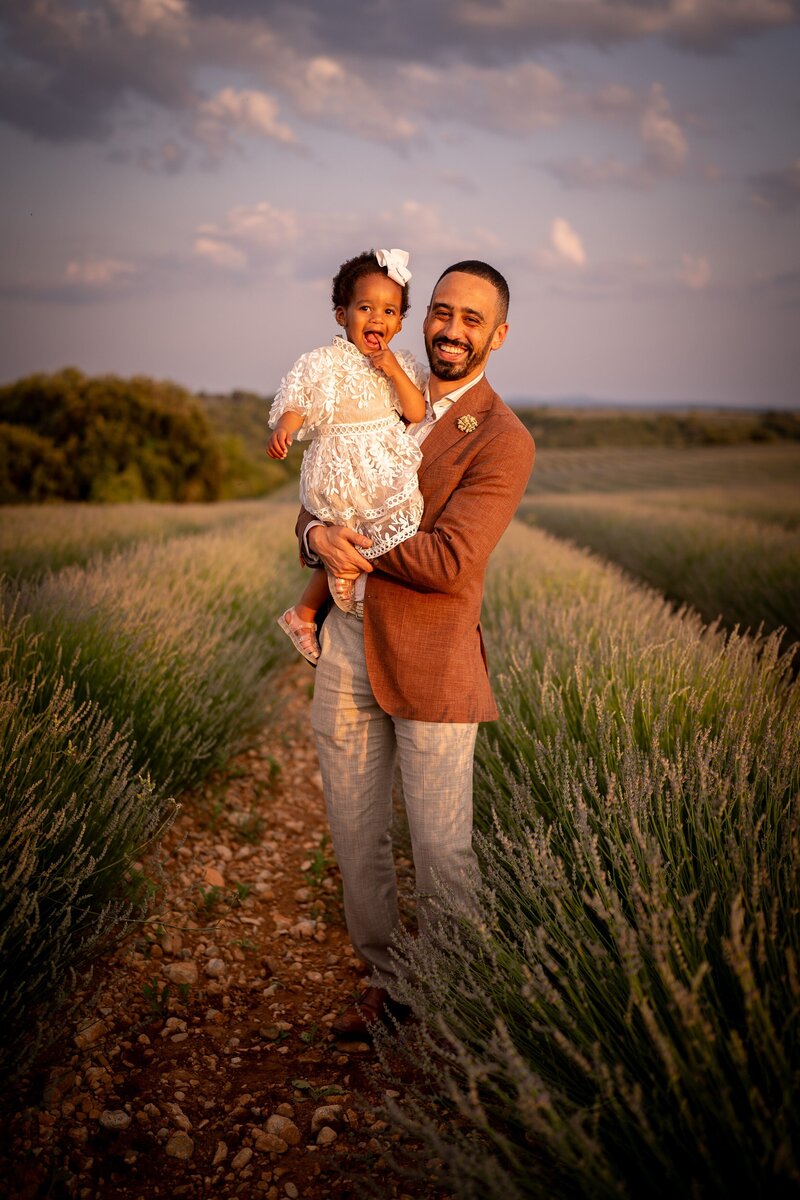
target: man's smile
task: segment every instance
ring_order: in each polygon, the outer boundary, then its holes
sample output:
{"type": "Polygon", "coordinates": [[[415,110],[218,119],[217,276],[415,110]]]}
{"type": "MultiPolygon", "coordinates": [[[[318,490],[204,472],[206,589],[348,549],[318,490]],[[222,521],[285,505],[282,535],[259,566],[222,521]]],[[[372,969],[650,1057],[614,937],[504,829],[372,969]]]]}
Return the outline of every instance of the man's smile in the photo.
{"type": "Polygon", "coordinates": [[[454,342],[444,339],[436,339],[434,342],[434,347],[441,356],[453,360],[457,359],[464,353],[469,353],[470,347],[461,343],[454,342]]]}

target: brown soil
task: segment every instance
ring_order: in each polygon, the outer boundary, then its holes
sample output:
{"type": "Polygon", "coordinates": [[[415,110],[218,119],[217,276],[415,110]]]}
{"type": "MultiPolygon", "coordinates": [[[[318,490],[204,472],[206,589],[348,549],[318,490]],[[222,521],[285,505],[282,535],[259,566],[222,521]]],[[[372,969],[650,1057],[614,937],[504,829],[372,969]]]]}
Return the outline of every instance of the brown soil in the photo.
{"type": "MultiPolygon", "coordinates": [[[[144,866],[159,881],[154,913],[87,982],[66,1034],[4,1098],[5,1149],[0,1151],[1,1193],[27,1200],[40,1197],[97,1198],[207,1197],[324,1198],[372,1194],[409,1200],[442,1194],[431,1185],[397,1172],[385,1157],[414,1155],[376,1112],[385,1095],[402,1096],[405,1084],[389,1076],[367,1043],[337,1043],[329,1033],[330,1022],[363,987],[363,967],[351,951],[343,919],[340,883],[328,842],[319,772],[308,726],[310,672],[299,662],[280,679],[280,732],[268,725],[245,751],[183,801],[181,812],[159,849],[160,867],[144,866]]],[[[401,858],[398,869],[406,898],[410,893],[411,865],[401,858]]]]}

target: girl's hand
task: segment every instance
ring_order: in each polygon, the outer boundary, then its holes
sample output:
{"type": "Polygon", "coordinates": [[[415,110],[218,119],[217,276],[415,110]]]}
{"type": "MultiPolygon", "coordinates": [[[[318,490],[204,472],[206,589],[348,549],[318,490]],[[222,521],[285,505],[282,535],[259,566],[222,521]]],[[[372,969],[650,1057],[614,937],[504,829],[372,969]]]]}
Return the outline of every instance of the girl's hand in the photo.
{"type": "Polygon", "coordinates": [[[291,433],[285,429],[278,427],[273,432],[268,442],[266,449],[267,453],[271,458],[278,459],[282,459],[286,458],[289,448],[293,442],[293,438],[291,433]]]}
{"type": "Polygon", "coordinates": [[[376,337],[380,344],[380,348],[369,353],[368,356],[372,364],[383,372],[391,379],[395,377],[398,371],[402,370],[394,354],[389,348],[386,342],[380,335],[376,334],[376,337]]]}

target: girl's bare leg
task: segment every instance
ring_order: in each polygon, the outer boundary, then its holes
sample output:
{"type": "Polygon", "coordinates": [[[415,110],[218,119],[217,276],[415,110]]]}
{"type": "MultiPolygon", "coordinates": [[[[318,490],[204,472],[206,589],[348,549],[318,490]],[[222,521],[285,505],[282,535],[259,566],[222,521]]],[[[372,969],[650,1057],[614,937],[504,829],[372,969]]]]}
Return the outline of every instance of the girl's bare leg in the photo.
{"type": "Polygon", "coordinates": [[[316,614],[322,606],[330,597],[327,576],[324,570],[320,568],[312,571],[309,581],[294,607],[299,617],[306,622],[313,622],[316,614]]]}
{"type": "Polygon", "coordinates": [[[324,570],[318,569],[313,571],[310,579],[297,603],[278,618],[278,623],[290,639],[297,650],[314,666],[319,658],[320,648],[316,633],[315,615],[329,597],[327,578],[324,570]]]}

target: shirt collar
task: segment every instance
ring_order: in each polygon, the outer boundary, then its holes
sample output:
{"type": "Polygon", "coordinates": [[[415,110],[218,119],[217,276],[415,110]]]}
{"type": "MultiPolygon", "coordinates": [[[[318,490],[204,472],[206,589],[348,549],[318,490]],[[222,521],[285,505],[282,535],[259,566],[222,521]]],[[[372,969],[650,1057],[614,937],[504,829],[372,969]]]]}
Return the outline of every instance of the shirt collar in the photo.
{"type": "Polygon", "coordinates": [[[441,413],[451,406],[480,381],[484,376],[485,372],[481,372],[476,378],[461,386],[447,393],[432,404],[430,400],[429,384],[425,391],[426,407],[430,413],[437,407],[441,413]]]}

